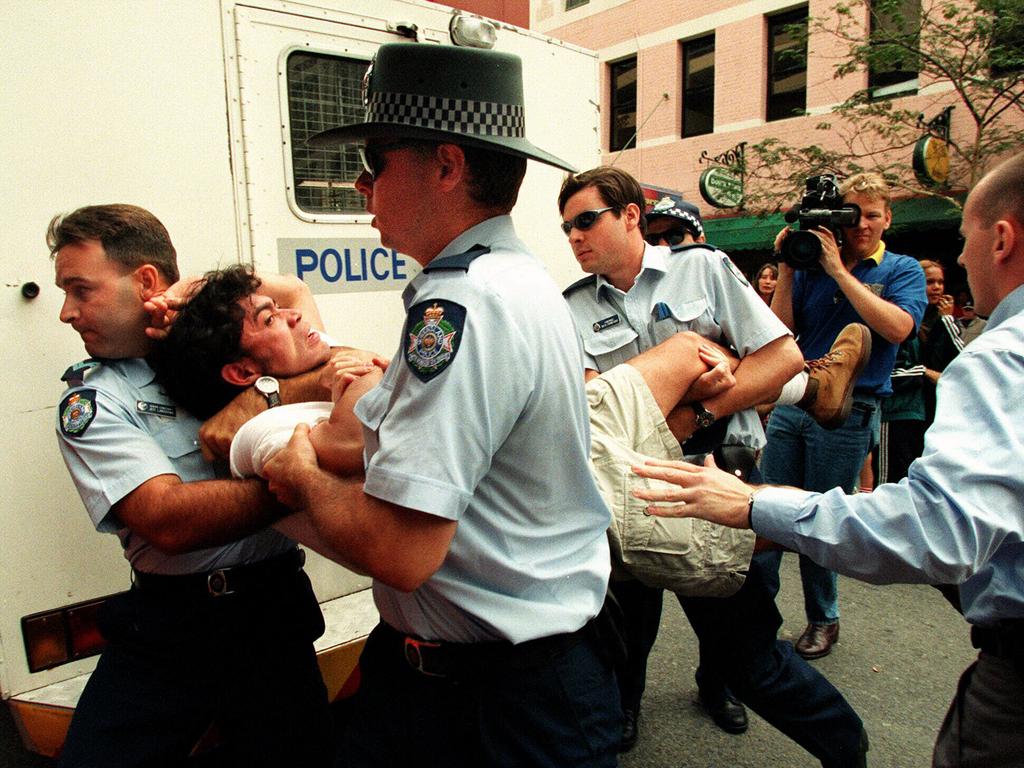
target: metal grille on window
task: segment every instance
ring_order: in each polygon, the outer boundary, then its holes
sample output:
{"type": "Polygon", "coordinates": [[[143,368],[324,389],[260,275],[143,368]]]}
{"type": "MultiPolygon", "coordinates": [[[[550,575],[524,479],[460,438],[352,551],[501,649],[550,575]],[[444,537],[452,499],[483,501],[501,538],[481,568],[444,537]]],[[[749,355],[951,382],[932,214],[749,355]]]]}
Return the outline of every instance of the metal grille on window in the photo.
{"type": "Polygon", "coordinates": [[[361,84],[368,62],[296,51],[288,57],[288,97],[292,161],[296,202],[302,210],[317,213],[364,213],[363,198],[352,186],[362,169],[355,144],[326,149],[307,147],[305,142],[311,136],[326,129],[361,121],[366,113],[361,97],[361,84]]]}

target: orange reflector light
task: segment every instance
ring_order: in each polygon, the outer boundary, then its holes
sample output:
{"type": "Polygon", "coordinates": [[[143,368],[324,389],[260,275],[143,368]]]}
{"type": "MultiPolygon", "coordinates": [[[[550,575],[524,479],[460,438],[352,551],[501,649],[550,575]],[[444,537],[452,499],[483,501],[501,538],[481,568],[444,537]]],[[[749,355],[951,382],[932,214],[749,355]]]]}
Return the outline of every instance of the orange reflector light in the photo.
{"type": "Polygon", "coordinates": [[[22,626],[30,672],[35,672],[69,662],[68,654],[69,650],[65,625],[61,610],[23,619],[22,626]]]}
{"type": "Polygon", "coordinates": [[[98,627],[98,614],[103,604],[114,595],[99,598],[23,617],[21,621],[29,672],[37,672],[100,653],[106,645],[98,627]]]}

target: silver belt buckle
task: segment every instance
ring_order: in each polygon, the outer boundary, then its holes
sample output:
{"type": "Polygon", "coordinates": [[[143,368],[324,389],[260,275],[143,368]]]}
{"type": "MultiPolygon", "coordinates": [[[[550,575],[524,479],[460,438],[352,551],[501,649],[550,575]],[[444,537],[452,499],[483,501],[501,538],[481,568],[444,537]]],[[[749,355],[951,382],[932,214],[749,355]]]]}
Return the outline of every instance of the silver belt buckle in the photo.
{"type": "Polygon", "coordinates": [[[424,657],[423,649],[436,649],[441,647],[439,643],[417,640],[419,639],[407,636],[404,639],[404,655],[407,662],[413,669],[424,675],[434,677],[445,677],[448,675],[443,672],[433,672],[427,669],[424,657]]]}
{"type": "Polygon", "coordinates": [[[214,598],[234,594],[234,590],[229,588],[228,583],[227,572],[231,569],[217,569],[208,574],[207,579],[207,590],[209,595],[214,598]]]}

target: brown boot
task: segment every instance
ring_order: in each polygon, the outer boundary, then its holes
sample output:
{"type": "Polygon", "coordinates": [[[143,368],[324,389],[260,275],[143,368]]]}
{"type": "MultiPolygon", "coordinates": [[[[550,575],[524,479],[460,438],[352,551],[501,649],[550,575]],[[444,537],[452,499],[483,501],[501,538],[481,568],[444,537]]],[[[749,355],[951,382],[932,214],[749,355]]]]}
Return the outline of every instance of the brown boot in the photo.
{"type": "Polygon", "coordinates": [[[852,406],[854,385],[867,363],[871,353],[871,333],[866,325],[854,323],[848,325],[841,331],[827,354],[821,358],[807,362],[806,366],[809,376],[804,396],[797,405],[809,413],[819,425],[828,430],[836,429],[846,421],[852,406]]]}

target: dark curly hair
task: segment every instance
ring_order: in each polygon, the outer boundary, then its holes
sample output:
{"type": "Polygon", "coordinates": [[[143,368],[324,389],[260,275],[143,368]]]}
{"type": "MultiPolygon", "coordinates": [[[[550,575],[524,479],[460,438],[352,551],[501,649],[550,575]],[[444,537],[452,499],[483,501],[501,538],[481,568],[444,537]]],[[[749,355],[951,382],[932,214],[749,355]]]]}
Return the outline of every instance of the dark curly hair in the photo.
{"type": "Polygon", "coordinates": [[[222,366],[242,358],[241,339],[245,311],[238,302],[256,292],[261,282],[247,266],[238,265],[206,273],[202,287],[191,296],[174,321],[166,338],[157,344],[147,359],[171,398],[199,419],[206,419],[214,415],[245,388],[225,381],[221,375],[222,366]]]}

